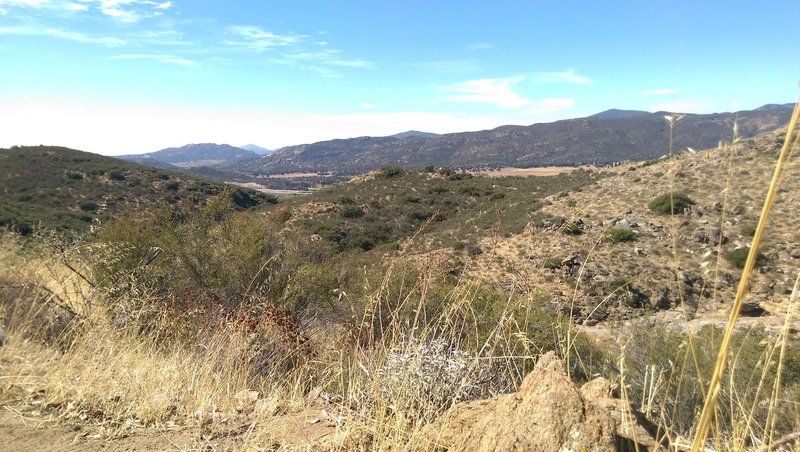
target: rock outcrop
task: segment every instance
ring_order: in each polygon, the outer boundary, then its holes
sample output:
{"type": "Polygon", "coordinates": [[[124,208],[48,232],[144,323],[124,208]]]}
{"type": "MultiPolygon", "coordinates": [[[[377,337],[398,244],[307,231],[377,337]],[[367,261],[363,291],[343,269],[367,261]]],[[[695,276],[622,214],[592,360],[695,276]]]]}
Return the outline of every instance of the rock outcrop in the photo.
{"type": "Polygon", "coordinates": [[[661,445],[653,438],[659,436],[654,427],[625,403],[614,396],[614,386],[608,381],[599,377],[578,389],[565,373],[563,362],[551,351],[540,358],[534,369],[525,379],[516,393],[493,398],[456,404],[439,419],[425,427],[422,434],[430,449],[444,449],[464,451],[539,451],[566,450],[579,451],[622,450],[658,450],[661,445]]]}

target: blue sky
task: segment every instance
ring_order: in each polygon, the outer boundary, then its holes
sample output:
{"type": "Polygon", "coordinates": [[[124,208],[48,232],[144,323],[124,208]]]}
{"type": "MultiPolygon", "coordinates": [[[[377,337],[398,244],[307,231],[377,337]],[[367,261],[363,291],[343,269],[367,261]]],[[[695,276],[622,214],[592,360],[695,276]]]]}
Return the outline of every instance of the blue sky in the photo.
{"type": "Polygon", "coordinates": [[[703,113],[754,108],[766,103],[791,102],[797,97],[800,67],[795,34],[800,2],[590,1],[324,1],[0,0],[0,147],[22,144],[55,144],[109,155],[144,152],[196,142],[252,143],[271,148],[335,138],[391,134],[411,129],[442,133],[486,129],[505,124],[529,124],[588,115],[611,108],[703,113]]]}

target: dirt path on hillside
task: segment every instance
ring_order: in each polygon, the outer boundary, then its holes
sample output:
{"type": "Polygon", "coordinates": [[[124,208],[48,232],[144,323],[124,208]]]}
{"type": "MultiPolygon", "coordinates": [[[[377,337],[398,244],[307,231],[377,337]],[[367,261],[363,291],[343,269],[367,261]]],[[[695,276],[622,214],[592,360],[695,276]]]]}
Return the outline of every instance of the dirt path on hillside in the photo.
{"type": "Polygon", "coordinates": [[[191,427],[177,427],[170,429],[144,428],[132,428],[122,431],[94,422],[59,418],[51,414],[42,414],[29,405],[19,406],[0,404],[0,452],[39,451],[51,452],[104,451],[232,451],[249,450],[256,446],[269,450],[311,450],[330,449],[330,444],[326,444],[335,431],[335,425],[324,410],[308,409],[256,421],[249,418],[242,418],[225,423],[191,427]]]}
{"type": "MultiPolygon", "coordinates": [[[[144,430],[117,438],[103,439],[94,425],[60,421],[51,417],[35,417],[25,414],[10,406],[1,406],[0,411],[0,451],[56,451],[60,452],[85,451],[146,451],[197,450],[203,448],[190,432],[185,430],[166,431],[144,430]]],[[[218,441],[214,441],[214,448],[221,446],[218,450],[225,450],[226,446],[218,441]]]]}

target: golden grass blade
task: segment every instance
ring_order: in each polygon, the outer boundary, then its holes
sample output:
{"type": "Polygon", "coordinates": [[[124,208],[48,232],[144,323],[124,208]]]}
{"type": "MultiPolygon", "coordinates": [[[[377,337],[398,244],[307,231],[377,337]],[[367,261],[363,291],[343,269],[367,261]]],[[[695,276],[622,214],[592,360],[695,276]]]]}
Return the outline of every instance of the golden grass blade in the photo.
{"type": "Polygon", "coordinates": [[[706,440],[714,417],[717,401],[733,334],[735,324],[738,318],[748,290],[750,276],[753,270],[765,227],[788,162],[795,144],[796,128],[800,114],[800,100],[798,100],[789,123],[787,133],[763,207],[753,239],[751,248],[743,270],[729,318],[717,358],[716,365],[709,384],[709,388],[692,446],[692,451],[701,451],[706,440]]]}

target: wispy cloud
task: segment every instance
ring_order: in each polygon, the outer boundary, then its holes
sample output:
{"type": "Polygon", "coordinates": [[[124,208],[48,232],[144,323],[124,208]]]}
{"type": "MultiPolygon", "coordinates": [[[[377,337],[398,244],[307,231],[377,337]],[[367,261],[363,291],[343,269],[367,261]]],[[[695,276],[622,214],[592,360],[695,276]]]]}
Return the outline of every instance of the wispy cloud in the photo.
{"type": "Polygon", "coordinates": [[[73,2],[66,4],[66,8],[71,11],[87,11],[89,8],[87,4],[83,3],[71,3],[73,2]]]}
{"type": "Polygon", "coordinates": [[[676,93],[677,91],[676,89],[668,88],[663,88],[661,89],[653,89],[649,90],[641,91],[641,94],[648,95],[668,95],[676,93]]]}
{"type": "Polygon", "coordinates": [[[548,99],[544,99],[533,102],[526,110],[527,113],[535,115],[540,115],[562,111],[572,107],[576,101],[572,98],[550,98],[548,99]]]}
{"type": "Polygon", "coordinates": [[[294,46],[306,40],[308,36],[293,34],[278,34],[253,26],[231,26],[228,31],[238,38],[231,40],[224,40],[223,44],[252,51],[261,52],[278,47],[294,46]]]}
{"type": "Polygon", "coordinates": [[[112,60],[149,60],[169,64],[184,66],[196,66],[198,62],[182,57],[165,54],[123,54],[111,57],[112,60]]]}
{"type": "Polygon", "coordinates": [[[170,1],[136,0],[0,0],[0,15],[7,15],[11,8],[33,8],[66,11],[74,13],[95,12],[121,22],[137,22],[146,18],[161,16],[167,10],[175,5],[170,1]]]}
{"type": "Polygon", "coordinates": [[[48,3],[50,0],[0,0],[0,7],[7,6],[11,7],[15,6],[38,7],[48,3]]]}
{"type": "Polygon", "coordinates": [[[512,78],[501,78],[472,80],[453,85],[447,88],[448,91],[453,92],[457,94],[448,98],[449,101],[454,102],[485,103],[490,104],[504,108],[516,108],[528,105],[532,102],[528,99],[513,91],[512,87],[522,81],[524,77],[514,77],[512,78]]]}
{"type": "Polygon", "coordinates": [[[558,72],[539,72],[531,75],[530,80],[535,83],[546,84],[577,84],[584,85],[593,83],[591,79],[585,76],[576,74],[573,69],[567,69],[569,70],[558,72]]]}
{"type": "Polygon", "coordinates": [[[225,45],[242,50],[259,53],[271,53],[275,55],[271,60],[275,63],[284,64],[314,72],[326,77],[333,77],[342,76],[336,68],[374,68],[374,63],[361,59],[344,57],[340,51],[329,47],[329,42],[315,39],[307,35],[288,33],[282,34],[265,30],[259,27],[238,25],[228,28],[229,33],[234,35],[236,39],[229,39],[221,41],[225,45]]]}
{"type": "Polygon", "coordinates": [[[91,44],[101,45],[107,47],[119,47],[125,45],[126,41],[117,37],[101,36],[91,36],[78,32],[56,28],[40,28],[28,26],[13,26],[11,27],[0,27],[0,34],[30,36],[45,36],[77,42],[91,44]]]}
{"type": "Polygon", "coordinates": [[[98,11],[104,15],[118,21],[131,23],[139,21],[146,18],[162,16],[164,11],[174,7],[171,1],[131,0],[79,0],[84,4],[95,4],[98,11]]]}
{"type": "Polygon", "coordinates": [[[151,44],[165,46],[188,46],[192,44],[191,42],[185,39],[183,33],[176,30],[168,29],[164,30],[145,30],[133,33],[131,36],[138,42],[144,42],[151,44]]]}
{"type": "Polygon", "coordinates": [[[339,50],[329,49],[318,51],[313,51],[307,52],[303,51],[285,54],[283,58],[289,61],[300,62],[311,62],[328,66],[335,66],[357,68],[368,68],[373,67],[373,64],[367,61],[358,59],[348,59],[342,58],[339,50]]]}

